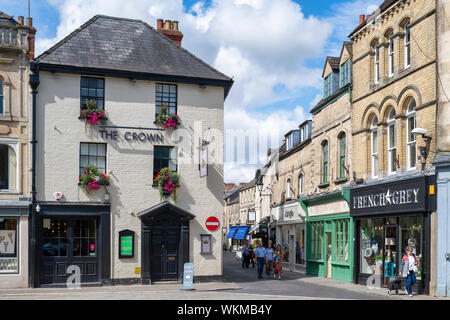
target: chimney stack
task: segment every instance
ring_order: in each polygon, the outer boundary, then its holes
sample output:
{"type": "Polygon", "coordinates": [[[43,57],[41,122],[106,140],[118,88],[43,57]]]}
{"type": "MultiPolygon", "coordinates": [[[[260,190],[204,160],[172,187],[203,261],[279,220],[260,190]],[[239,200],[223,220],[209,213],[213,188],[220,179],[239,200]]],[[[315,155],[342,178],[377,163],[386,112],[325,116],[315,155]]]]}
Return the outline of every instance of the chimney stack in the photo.
{"type": "Polygon", "coordinates": [[[178,30],[178,25],[179,25],[178,21],[165,20],[163,24],[163,19],[158,19],[157,22],[157,31],[167,37],[171,40],[176,44],[180,46],[184,35],[178,30]]]}
{"type": "Polygon", "coordinates": [[[365,15],[360,15],[359,20],[359,25],[361,25],[365,20],[365,15]]]}
{"type": "Polygon", "coordinates": [[[32,22],[33,21],[31,17],[27,17],[26,24],[29,28],[29,61],[33,61],[35,57],[35,41],[36,29],[33,27],[32,22]]]}
{"type": "Polygon", "coordinates": [[[22,26],[24,25],[24,16],[18,16],[18,24],[22,26]]]}

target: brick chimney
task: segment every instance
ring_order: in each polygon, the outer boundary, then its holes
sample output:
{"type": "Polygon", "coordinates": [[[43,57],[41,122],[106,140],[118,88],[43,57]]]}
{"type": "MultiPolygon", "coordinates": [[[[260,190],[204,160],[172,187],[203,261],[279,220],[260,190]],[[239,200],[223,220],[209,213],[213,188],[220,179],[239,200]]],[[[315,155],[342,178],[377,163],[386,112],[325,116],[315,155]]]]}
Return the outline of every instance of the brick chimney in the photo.
{"type": "Polygon", "coordinates": [[[29,61],[33,61],[35,57],[35,40],[36,30],[33,26],[32,23],[32,19],[31,17],[27,17],[26,24],[29,28],[29,61]]]}
{"type": "Polygon", "coordinates": [[[360,15],[359,18],[359,25],[361,25],[365,20],[365,15],[360,15]]]}
{"type": "Polygon", "coordinates": [[[233,183],[226,183],[225,186],[226,190],[230,190],[234,188],[236,185],[233,183]]]}
{"type": "Polygon", "coordinates": [[[184,35],[178,30],[178,21],[175,21],[167,20],[163,22],[163,19],[158,19],[157,22],[157,31],[164,35],[170,39],[175,43],[180,46],[184,35]]]}
{"type": "Polygon", "coordinates": [[[24,17],[22,16],[18,16],[18,24],[21,26],[25,25],[24,24],[24,17]]]}

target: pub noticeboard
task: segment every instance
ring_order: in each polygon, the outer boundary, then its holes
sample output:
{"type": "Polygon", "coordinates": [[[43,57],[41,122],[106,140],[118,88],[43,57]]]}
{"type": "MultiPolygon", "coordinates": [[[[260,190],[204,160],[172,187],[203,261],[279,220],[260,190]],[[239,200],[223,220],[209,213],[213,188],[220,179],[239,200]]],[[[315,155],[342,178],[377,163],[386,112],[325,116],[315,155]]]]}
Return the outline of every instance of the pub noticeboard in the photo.
{"type": "Polygon", "coordinates": [[[134,232],[130,230],[124,230],[119,232],[119,258],[133,258],[134,256],[134,232]]]}
{"type": "Polygon", "coordinates": [[[428,177],[424,176],[418,178],[403,180],[398,180],[393,182],[358,188],[351,189],[350,194],[350,215],[354,217],[370,215],[415,212],[436,211],[436,196],[434,190],[434,186],[436,182],[435,176],[428,177]]]}

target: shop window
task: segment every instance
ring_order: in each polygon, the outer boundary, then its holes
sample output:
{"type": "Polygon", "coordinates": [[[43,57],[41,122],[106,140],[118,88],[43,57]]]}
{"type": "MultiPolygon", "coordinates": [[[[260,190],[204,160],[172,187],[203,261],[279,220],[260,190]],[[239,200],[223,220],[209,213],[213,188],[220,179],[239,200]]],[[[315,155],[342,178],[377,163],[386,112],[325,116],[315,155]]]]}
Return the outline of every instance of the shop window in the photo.
{"type": "Polygon", "coordinates": [[[362,219],[360,226],[360,273],[372,275],[373,274],[382,275],[383,263],[383,219],[362,219]]]}
{"type": "Polygon", "coordinates": [[[2,78],[0,78],[0,116],[3,115],[4,111],[4,83],[2,78]]]}
{"type": "Polygon", "coordinates": [[[400,252],[403,257],[406,251],[406,247],[410,246],[413,248],[412,252],[416,257],[418,261],[418,272],[416,275],[419,280],[422,276],[422,216],[410,216],[406,217],[400,217],[400,240],[399,242],[401,246],[400,248],[400,252]]]}
{"type": "Polygon", "coordinates": [[[412,132],[416,127],[416,123],[415,110],[416,104],[414,99],[411,99],[408,104],[406,115],[407,119],[407,170],[416,169],[416,136],[412,132]]]}
{"type": "Polygon", "coordinates": [[[105,81],[101,78],[81,77],[80,95],[81,109],[83,109],[86,102],[90,100],[94,100],[100,108],[104,109],[104,87],[105,81]]]}
{"type": "Polygon", "coordinates": [[[19,264],[17,243],[18,237],[18,219],[14,218],[8,218],[0,217],[0,274],[5,273],[19,273],[19,264]]]}
{"type": "Polygon", "coordinates": [[[106,173],[106,144],[88,143],[80,143],[80,165],[79,172],[80,176],[81,176],[87,165],[92,165],[98,168],[102,172],[106,173]]]}
{"type": "Polygon", "coordinates": [[[84,220],[75,220],[73,228],[73,257],[81,257],[96,256],[96,252],[97,242],[96,244],[97,234],[96,219],[88,219],[84,220]]]}
{"type": "Polygon", "coordinates": [[[335,230],[335,253],[334,260],[335,262],[346,263],[348,262],[348,234],[348,230],[349,219],[344,219],[342,220],[338,220],[334,222],[335,230]]]}
{"type": "Polygon", "coordinates": [[[395,111],[393,107],[389,112],[388,119],[388,174],[392,174],[396,172],[397,153],[396,150],[396,136],[395,115],[395,111]]]}
{"type": "Polygon", "coordinates": [[[310,258],[312,259],[321,259],[322,257],[322,244],[324,225],[323,227],[323,222],[312,222],[311,224],[310,222],[311,233],[311,237],[310,258]]]}
{"type": "Polygon", "coordinates": [[[0,190],[9,190],[13,191],[18,189],[17,186],[18,166],[17,165],[17,155],[12,145],[0,144],[0,190]]]}
{"type": "MultiPolygon", "coordinates": [[[[155,177],[162,168],[168,168],[173,171],[177,171],[177,158],[176,147],[156,146],[154,148],[154,153],[153,172],[155,177]]],[[[240,200],[243,201],[243,199],[240,200]]]]}
{"type": "Polygon", "coordinates": [[[177,85],[169,84],[162,84],[158,83],[156,85],[156,89],[155,112],[157,116],[160,112],[161,106],[166,105],[168,108],[167,112],[170,114],[177,114],[177,85]]]}
{"type": "Polygon", "coordinates": [[[57,219],[43,218],[43,256],[52,257],[64,257],[68,256],[68,245],[69,245],[67,228],[68,230],[68,221],[63,219],[57,219]]]}

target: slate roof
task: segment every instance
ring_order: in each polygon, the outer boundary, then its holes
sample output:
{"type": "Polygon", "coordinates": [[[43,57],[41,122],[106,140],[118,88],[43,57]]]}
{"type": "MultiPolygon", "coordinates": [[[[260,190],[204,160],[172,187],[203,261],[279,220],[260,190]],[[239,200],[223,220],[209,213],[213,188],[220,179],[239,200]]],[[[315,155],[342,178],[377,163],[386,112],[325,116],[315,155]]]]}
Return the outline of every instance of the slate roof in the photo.
{"type": "MultiPolygon", "coordinates": [[[[345,47],[349,54],[352,55],[352,42],[346,41],[345,41],[343,45],[343,47],[345,47]]],[[[341,54],[342,56],[342,51],[341,54]]]]}
{"type": "Polygon", "coordinates": [[[93,69],[121,71],[143,74],[171,76],[187,78],[202,79],[223,81],[233,83],[232,79],[213,68],[183,48],[179,46],[146,23],[140,20],[112,17],[101,15],[96,15],[54,46],[36,58],[40,64],[93,69]]]}
{"type": "Polygon", "coordinates": [[[12,18],[12,17],[8,15],[3,12],[0,11],[0,25],[14,26],[19,24],[12,18]]]}
{"type": "Polygon", "coordinates": [[[332,57],[328,56],[326,59],[326,61],[323,70],[322,77],[324,76],[327,64],[329,63],[331,68],[334,70],[339,70],[340,62],[340,57],[332,57]]]}
{"type": "MultiPolygon", "coordinates": [[[[385,0],[380,6],[372,15],[375,14],[380,14],[387,10],[387,9],[400,0],[385,0]]],[[[367,24],[368,19],[366,16],[366,18],[363,23],[362,23],[356,27],[354,31],[348,36],[351,37],[357,32],[361,29],[367,24]]]]}

